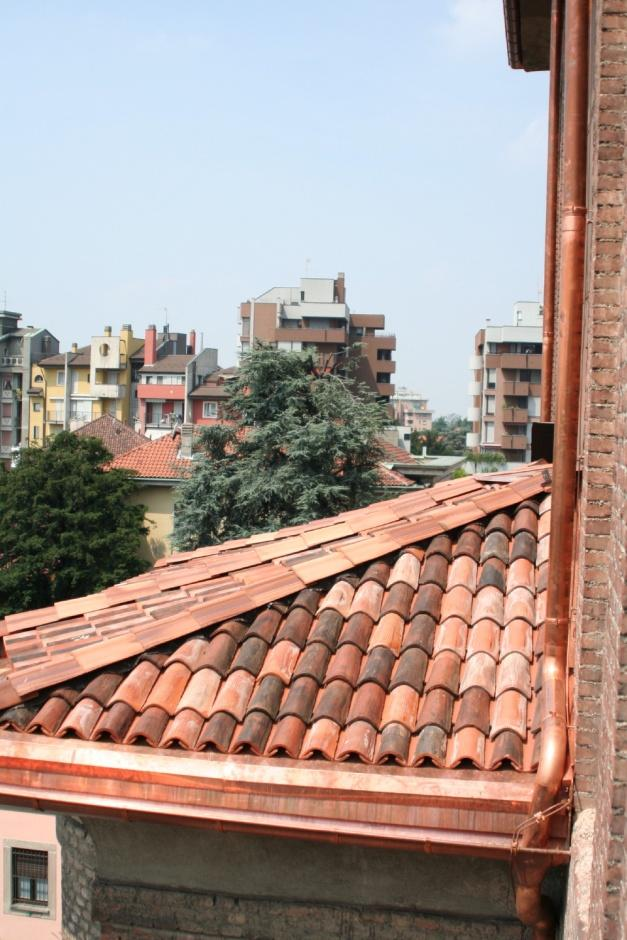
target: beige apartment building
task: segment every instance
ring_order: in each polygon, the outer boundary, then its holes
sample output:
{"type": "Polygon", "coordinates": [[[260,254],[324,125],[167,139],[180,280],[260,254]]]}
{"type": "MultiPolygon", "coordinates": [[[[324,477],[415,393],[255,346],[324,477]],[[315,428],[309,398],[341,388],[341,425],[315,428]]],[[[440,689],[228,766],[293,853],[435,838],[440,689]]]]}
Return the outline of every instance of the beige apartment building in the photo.
{"type": "Polygon", "coordinates": [[[531,456],[531,429],[534,422],[540,419],[542,340],[542,306],[536,302],[517,302],[515,306],[512,325],[493,326],[490,322],[475,335],[475,352],[470,361],[472,379],[468,388],[472,403],[467,416],[472,423],[472,431],[467,434],[467,447],[484,451],[500,451],[508,463],[514,464],[528,461],[531,456]]]}
{"type": "Polygon", "coordinates": [[[298,287],[274,287],[240,305],[240,327],[238,345],[240,354],[247,352],[255,341],[261,341],[285,350],[316,349],[321,365],[330,368],[348,358],[351,348],[359,344],[359,356],[356,368],[356,377],[367,384],[382,399],[389,401],[395,390],[393,379],[396,368],[394,353],[396,346],[396,335],[381,333],[385,328],[385,315],[351,313],[346,301],[345,274],[339,273],[336,278],[320,278],[302,277],[298,287]]]}
{"type": "Polygon", "coordinates": [[[432,426],[433,412],[428,406],[428,399],[419,392],[401,385],[396,391],[391,400],[394,412],[395,423],[399,426],[406,427],[412,430],[430,430],[432,426]]]}

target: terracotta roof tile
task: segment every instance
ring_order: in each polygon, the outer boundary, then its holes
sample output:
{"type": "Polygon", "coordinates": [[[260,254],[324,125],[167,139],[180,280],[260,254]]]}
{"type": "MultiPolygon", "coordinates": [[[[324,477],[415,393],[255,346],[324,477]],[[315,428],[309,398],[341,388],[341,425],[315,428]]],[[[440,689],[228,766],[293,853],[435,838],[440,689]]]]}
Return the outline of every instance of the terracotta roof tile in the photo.
{"type": "Polygon", "coordinates": [[[120,743],[258,755],[267,758],[347,760],[417,767],[429,763],[448,768],[471,764],[481,770],[504,766],[531,772],[541,739],[543,626],[546,590],[541,575],[549,539],[544,476],[535,472],[535,498],[529,502],[525,474],[511,474],[515,482],[468,480],[399,498],[331,520],[200,550],[90,598],[5,620],[0,627],[8,657],[0,661],[0,727],[56,736],[68,734],[114,746],[120,743]],[[473,515],[484,496],[490,508],[478,522],[455,523],[471,501],[473,515]],[[417,531],[432,533],[403,547],[402,539],[417,531]],[[359,539],[358,563],[342,553],[359,539]],[[294,540],[306,533],[309,546],[294,553],[294,540]],[[273,546],[272,560],[264,560],[264,546],[273,546]],[[37,697],[21,705],[20,695],[37,697]]]}
{"type": "Polygon", "coordinates": [[[80,437],[91,437],[100,439],[108,451],[115,458],[148,443],[148,438],[138,433],[111,415],[106,414],[84,425],[73,433],[80,437]]]}
{"type": "Polygon", "coordinates": [[[191,460],[178,457],[180,448],[180,432],[173,432],[165,435],[155,440],[150,440],[116,456],[109,466],[112,469],[125,469],[132,470],[139,478],[171,480],[181,479],[189,473],[191,468],[191,460]]]}

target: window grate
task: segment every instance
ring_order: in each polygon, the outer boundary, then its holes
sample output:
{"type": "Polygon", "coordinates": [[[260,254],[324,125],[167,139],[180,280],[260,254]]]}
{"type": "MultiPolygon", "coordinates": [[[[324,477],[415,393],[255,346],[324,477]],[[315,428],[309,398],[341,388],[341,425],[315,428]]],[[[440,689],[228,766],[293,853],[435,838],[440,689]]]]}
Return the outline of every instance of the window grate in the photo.
{"type": "Polygon", "coordinates": [[[24,903],[43,906],[48,906],[48,853],[44,851],[33,850],[13,847],[11,851],[12,885],[12,900],[14,904],[24,903]]]}

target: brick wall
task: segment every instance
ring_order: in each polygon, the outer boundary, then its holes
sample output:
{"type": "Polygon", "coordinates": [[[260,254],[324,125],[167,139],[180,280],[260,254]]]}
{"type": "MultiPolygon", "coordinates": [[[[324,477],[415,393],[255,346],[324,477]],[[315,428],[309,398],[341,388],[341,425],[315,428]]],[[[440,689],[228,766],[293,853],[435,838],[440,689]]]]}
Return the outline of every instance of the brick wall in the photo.
{"type": "MultiPolygon", "coordinates": [[[[625,310],[627,296],[625,242],[627,227],[624,189],[626,176],[627,0],[597,0],[593,7],[589,149],[588,239],[586,261],[583,345],[582,434],[580,451],[583,457],[576,596],[576,709],[577,713],[576,778],[578,808],[593,807],[595,811],[591,873],[589,923],[584,934],[581,926],[568,936],[627,938],[625,911],[625,804],[627,771],[627,631],[625,623],[625,516],[627,481],[626,415],[627,341],[625,310]]],[[[571,883],[569,903],[575,900],[576,886],[571,883]]]]}
{"type": "Polygon", "coordinates": [[[248,897],[202,894],[171,890],[97,883],[96,889],[96,910],[102,924],[102,940],[216,940],[220,938],[239,938],[243,940],[311,940],[318,937],[327,940],[455,940],[521,940],[520,923],[480,919],[470,920],[418,914],[414,912],[334,905],[313,904],[287,899],[281,901],[248,897]]]}

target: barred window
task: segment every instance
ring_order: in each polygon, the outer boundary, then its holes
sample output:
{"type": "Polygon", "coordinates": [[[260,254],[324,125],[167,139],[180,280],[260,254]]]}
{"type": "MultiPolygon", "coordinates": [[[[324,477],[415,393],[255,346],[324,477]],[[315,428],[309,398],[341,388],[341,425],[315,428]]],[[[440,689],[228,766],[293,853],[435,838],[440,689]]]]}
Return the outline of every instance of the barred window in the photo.
{"type": "Polygon", "coordinates": [[[48,904],[48,853],[43,851],[12,847],[11,852],[12,896],[12,904],[22,904],[39,905],[45,908],[48,904]]]}

